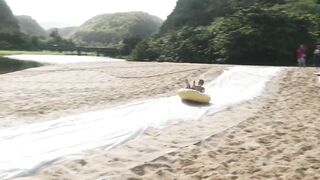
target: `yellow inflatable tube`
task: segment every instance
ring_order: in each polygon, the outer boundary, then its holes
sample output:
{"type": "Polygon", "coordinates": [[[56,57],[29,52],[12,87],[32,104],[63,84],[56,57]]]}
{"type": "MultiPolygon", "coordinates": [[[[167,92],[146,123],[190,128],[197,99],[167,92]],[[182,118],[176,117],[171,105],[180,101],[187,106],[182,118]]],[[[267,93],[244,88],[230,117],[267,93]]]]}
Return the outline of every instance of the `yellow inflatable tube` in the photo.
{"type": "Polygon", "coordinates": [[[179,90],[178,91],[178,96],[183,100],[191,101],[201,103],[209,103],[211,98],[210,97],[209,95],[201,93],[201,92],[191,89],[181,89],[179,90]]]}

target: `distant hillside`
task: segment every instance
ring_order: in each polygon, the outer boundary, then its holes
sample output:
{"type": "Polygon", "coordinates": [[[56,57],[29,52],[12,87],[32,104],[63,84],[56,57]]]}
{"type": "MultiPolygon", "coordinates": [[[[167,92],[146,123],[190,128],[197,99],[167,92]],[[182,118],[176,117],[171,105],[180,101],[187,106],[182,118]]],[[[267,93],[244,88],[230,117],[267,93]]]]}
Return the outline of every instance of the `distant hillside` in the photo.
{"type": "Polygon", "coordinates": [[[19,31],[19,27],[18,22],[15,18],[11,10],[7,4],[4,0],[0,0],[0,30],[13,31],[19,31]]]}
{"type": "Polygon", "coordinates": [[[144,38],[155,32],[157,32],[163,21],[159,18],[142,12],[129,12],[127,13],[123,13],[105,14],[94,17],[86,22],[78,28],[72,32],[70,37],[75,43],[79,44],[83,44],[89,46],[113,46],[118,44],[125,38],[136,36],[141,36],[139,37],[144,38]]]}
{"type": "Polygon", "coordinates": [[[40,36],[46,36],[46,33],[38,23],[29,16],[19,16],[15,17],[10,9],[4,0],[0,0],[0,50],[57,50],[57,47],[64,49],[73,49],[74,45],[71,41],[65,40],[56,34],[53,33],[51,37],[37,37],[40,36]]]}
{"type": "Polygon", "coordinates": [[[46,35],[48,35],[55,30],[58,30],[59,35],[64,38],[69,38],[70,35],[72,31],[73,31],[78,27],[67,27],[63,28],[52,28],[48,29],[46,33],[48,34],[46,35]]]}
{"type": "Polygon", "coordinates": [[[320,0],[178,0],[175,9],[168,17],[160,29],[159,33],[139,43],[132,52],[132,59],[137,60],[150,60],[184,62],[210,63],[250,64],[267,65],[296,65],[295,52],[300,43],[306,44],[308,48],[308,53],[309,63],[312,64],[312,51],[315,47],[316,41],[320,42],[320,0]]]}
{"type": "Polygon", "coordinates": [[[24,15],[20,15],[22,16],[16,16],[17,19],[19,23],[20,29],[22,32],[28,35],[33,36],[46,36],[46,31],[38,24],[36,20],[32,19],[32,17],[24,15]]]}
{"type": "MultiPolygon", "coordinates": [[[[231,15],[240,9],[244,9],[254,5],[265,6],[281,5],[293,2],[297,0],[178,0],[176,6],[174,10],[168,17],[161,28],[161,32],[166,32],[174,29],[178,29],[184,26],[188,26],[192,27],[208,25],[210,24],[217,18],[231,15]]],[[[304,1],[315,1],[313,0],[301,0],[304,1]]]]}

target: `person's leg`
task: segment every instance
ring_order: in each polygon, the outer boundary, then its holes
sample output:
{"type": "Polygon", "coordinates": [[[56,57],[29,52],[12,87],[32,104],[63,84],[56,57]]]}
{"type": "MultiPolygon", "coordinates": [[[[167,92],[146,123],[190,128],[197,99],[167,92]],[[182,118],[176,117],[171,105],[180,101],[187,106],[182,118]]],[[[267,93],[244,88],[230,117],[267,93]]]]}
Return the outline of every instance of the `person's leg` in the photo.
{"type": "Polygon", "coordinates": [[[305,67],[306,67],[306,59],[304,58],[302,58],[302,66],[305,67]]]}
{"type": "Polygon", "coordinates": [[[302,66],[301,58],[300,58],[296,61],[298,61],[298,66],[302,66]]]}
{"type": "Polygon", "coordinates": [[[190,84],[188,80],[184,81],[186,82],[186,88],[191,88],[190,84]]]}
{"type": "Polygon", "coordinates": [[[303,58],[299,58],[298,61],[298,65],[301,67],[305,67],[306,66],[305,59],[303,58]]]}
{"type": "Polygon", "coordinates": [[[320,67],[320,57],[316,57],[315,60],[316,67],[320,67]]]}

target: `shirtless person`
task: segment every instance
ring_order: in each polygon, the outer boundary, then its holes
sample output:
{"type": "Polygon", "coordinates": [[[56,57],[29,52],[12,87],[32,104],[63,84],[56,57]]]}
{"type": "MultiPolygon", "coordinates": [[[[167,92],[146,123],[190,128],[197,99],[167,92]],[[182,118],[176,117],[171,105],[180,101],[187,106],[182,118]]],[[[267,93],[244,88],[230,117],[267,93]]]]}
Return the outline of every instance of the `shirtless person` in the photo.
{"type": "Polygon", "coordinates": [[[200,79],[198,82],[198,85],[195,84],[195,81],[193,81],[193,85],[191,87],[189,82],[190,81],[186,80],[186,83],[187,87],[185,88],[197,90],[198,91],[202,93],[206,92],[205,91],[205,88],[203,87],[204,83],[204,80],[200,79]]]}

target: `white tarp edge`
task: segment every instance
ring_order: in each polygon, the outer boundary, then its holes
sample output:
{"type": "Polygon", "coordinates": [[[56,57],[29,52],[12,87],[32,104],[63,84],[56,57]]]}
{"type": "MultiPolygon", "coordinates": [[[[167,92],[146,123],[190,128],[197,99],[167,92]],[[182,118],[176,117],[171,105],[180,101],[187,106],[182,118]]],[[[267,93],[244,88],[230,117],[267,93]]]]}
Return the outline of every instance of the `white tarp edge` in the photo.
{"type": "Polygon", "coordinates": [[[206,106],[185,104],[176,96],[150,100],[124,105],[101,111],[91,112],[59,119],[54,121],[45,122],[28,125],[21,127],[4,129],[0,130],[0,179],[6,179],[14,177],[28,175],[37,169],[45,165],[69,155],[76,154],[92,149],[99,148],[109,149],[119,144],[127,141],[143,133],[145,129],[149,127],[160,128],[175,123],[186,121],[198,120],[202,117],[222,110],[225,108],[247,101],[259,95],[261,95],[266,84],[281,69],[273,67],[254,67],[238,66],[226,70],[222,75],[206,86],[206,93],[210,95],[212,99],[212,104],[206,106]]]}

